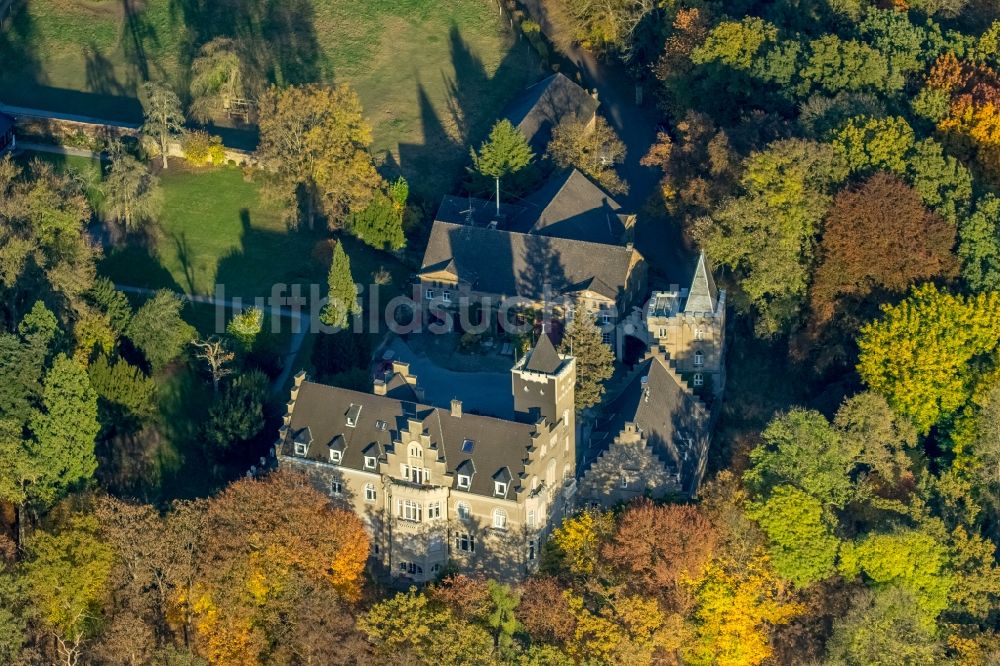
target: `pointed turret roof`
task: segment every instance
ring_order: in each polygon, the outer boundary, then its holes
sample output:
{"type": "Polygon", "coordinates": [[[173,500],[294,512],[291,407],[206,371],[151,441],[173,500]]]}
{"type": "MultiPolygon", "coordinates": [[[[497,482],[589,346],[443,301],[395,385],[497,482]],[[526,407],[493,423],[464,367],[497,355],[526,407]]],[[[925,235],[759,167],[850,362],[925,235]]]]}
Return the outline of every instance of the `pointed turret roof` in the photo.
{"type": "Polygon", "coordinates": [[[543,331],[531,352],[525,364],[525,369],[529,371],[549,374],[553,374],[561,367],[562,362],[551,341],[548,335],[543,331]]]}
{"type": "Polygon", "coordinates": [[[703,312],[715,312],[718,301],[718,291],[704,252],[701,252],[694,274],[684,309],[684,313],[703,312]]]}

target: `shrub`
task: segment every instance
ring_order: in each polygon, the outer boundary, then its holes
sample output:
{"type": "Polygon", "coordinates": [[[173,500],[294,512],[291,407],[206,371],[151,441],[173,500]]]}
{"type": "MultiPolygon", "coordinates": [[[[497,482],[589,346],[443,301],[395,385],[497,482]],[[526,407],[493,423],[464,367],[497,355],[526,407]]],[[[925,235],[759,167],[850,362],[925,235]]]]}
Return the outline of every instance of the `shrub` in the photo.
{"type": "Polygon", "coordinates": [[[221,137],[209,134],[201,130],[194,130],[185,134],[182,139],[182,148],[186,161],[193,166],[205,166],[220,165],[225,163],[225,151],[221,137]]]}

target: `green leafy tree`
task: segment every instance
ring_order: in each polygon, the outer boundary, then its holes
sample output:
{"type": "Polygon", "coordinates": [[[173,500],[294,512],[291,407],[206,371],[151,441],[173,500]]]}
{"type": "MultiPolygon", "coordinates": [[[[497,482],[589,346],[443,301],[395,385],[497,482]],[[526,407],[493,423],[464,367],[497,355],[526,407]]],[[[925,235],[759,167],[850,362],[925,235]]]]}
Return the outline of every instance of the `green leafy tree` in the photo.
{"type": "Polygon", "coordinates": [[[950,570],[948,547],[928,533],[920,530],[903,530],[888,534],[870,534],[857,543],[846,543],[841,546],[839,569],[845,577],[852,578],[862,573],[876,590],[898,586],[912,595],[922,621],[929,624],[948,606],[950,590],[954,584],[954,575],[950,570]]]}
{"type": "MultiPolygon", "coordinates": [[[[87,368],[90,383],[104,404],[116,407],[128,414],[141,419],[150,417],[156,412],[156,383],[143,373],[140,368],[133,366],[123,359],[118,359],[112,362],[102,353],[87,368]]],[[[121,415],[116,411],[104,421],[118,419],[121,415]]]]}
{"type": "Polygon", "coordinates": [[[1000,198],[992,194],[987,194],[978,201],[974,212],[959,223],[959,240],[958,253],[962,261],[962,276],[974,291],[1000,291],[1000,198]]]}
{"type": "Polygon", "coordinates": [[[144,123],[142,129],[143,134],[156,142],[162,158],[162,165],[164,169],[168,168],[169,143],[183,133],[185,120],[180,100],[174,91],[164,84],[148,82],[143,85],[143,97],[144,123]]]}
{"type": "Polygon", "coordinates": [[[814,88],[821,88],[833,94],[844,90],[855,91],[865,89],[878,90],[888,92],[899,90],[905,83],[905,78],[898,72],[890,71],[889,62],[883,54],[863,42],[852,40],[844,40],[831,33],[809,43],[806,61],[799,71],[800,77],[814,88]]]}
{"type": "Polygon", "coordinates": [[[375,605],[357,621],[359,629],[366,634],[383,658],[395,660],[409,658],[420,663],[459,663],[472,665],[492,663],[493,639],[485,630],[471,623],[462,621],[454,617],[450,610],[430,600],[426,595],[411,588],[408,593],[400,593],[375,605]]]}
{"type": "Polygon", "coordinates": [[[773,565],[778,574],[800,587],[804,587],[828,577],[834,573],[836,557],[840,543],[824,517],[824,507],[819,500],[794,487],[782,485],[774,488],[766,500],[750,506],[748,514],[760,524],[769,541],[768,551],[773,565]]]}
{"type": "Polygon", "coordinates": [[[871,389],[884,395],[894,410],[912,421],[920,434],[926,434],[934,425],[949,421],[968,403],[980,374],[979,361],[996,352],[1000,342],[1000,294],[993,292],[968,297],[949,293],[928,284],[914,289],[909,297],[897,305],[884,307],[882,318],[867,325],[861,330],[858,372],[871,389]]]}
{"type": "Polygon", "coordinates": [[[96,518],[88,515],[74,515],[63,525],[51,532],[41,531],[34,534],[27,544],[27,557],[22,569],[25,585],[30,592],[32,604],[46,630],[55,640],[62,664],[78,664],[87,640],[96,635],[100,627],[103,605],[107,596],[113,560],[112,549],[100,537],[96,518]]]}
{"type": "Polygon", "coordinates": [[[605,2],[579,2],[575,0],[543,0],[544,12],[547,22],[554,27],[552,32],[558,46],[566,50],[573,42],[578,42],[588,49],[599,52],[609,51],[629,54],[634,46],[637,30],[644,19],[658,8],[657,0],[609,0],[605,2]]]}
{"type": "Polygon", "coordinates": [[[150,173],[144,164],[129,155],[120,145],[110,153],[110,166],[101,186],[103,197],[102,205],[108,216],[119,222],[127,229],[133,229],[140,224],[152,220],[161,208],[162,200],[157,177],[150,173]]]}
{"type": "Polygon", "coordinates": [[[519,603],[519,595],[508,585],[489,580],[488,585],[489,601],[490,605],[486,619],[486,624],[492,631],[495,647],[501,650],[509,650],[513,644],[513,637],[520,627],[515,611],[519,603]]]}
{"type": "Polygon", "coordinates": [[[33,436],[28,445],[28,453],[33,460],[36,474],[27,490],[30,499],[42,505],[49,505],[73,486],[91,478],[98,466],[94,453],[94,443],[100,428],[98,420],[97,395],[91,386],[85,369],[64,354],[58,354],[45,376],[42,393],[42,408],[31,417],[29,426],[33,436]]]}
{"type": "Polygon", "coordinates": [[[833,428],[822,414],[804,409],[794,409],[772,421],[762,433],[763,443],[750,453],[752,467],[745,474],[745,480],[755,492],[767,495],[777,486],[787,484],[794,486],[818,500],[824,508],[843,507],[854,495],[854,485],[850,476],[861,454],[857,445],[849,448],[838,431],[833,428]]]}
{"type": "Polygon", "coordinates": [[[320,318],[323,323],[334,328],[346,328],[352,316],[360,314],[361,310],[357,297],[357,291],[351,270],[350,261],[343,248],[343,244],[338,242],[334,248],[331,266],[328,277],[328,302],[321,312],[320,318]]]}
{"type": "Polygon", "coordinates": [[[331,227],[339,225],[349,212],[363,209],[383,186],[383,181],[375,169],[369,150],[372,140],[371,128],[363,118],[361,104],[356,93],[345,85],[335,86],[306,85],[283,88],[271,87],[261,96],[259,108],[260,141],[257,152],[263,171],[266,192],[287,204],[288,210],[297,221],[300,204],[304,205],[307,227],[313,229],[317,209],[326,217],[331,227]]]}
{"type": "Polygon", "coordinates": [[[133,314],[131,306],[126,295],[122,292],[116,289],[114,283],[106,277],[98,276],[88,294],[89,301],[108,317],[109,322],[115,334],[120,336],[124,333],[133,314]]]}
{"type": "Polygon", "coordinates": [[[745,301],[757,314],[756,328],[759,335],[769,336],[788,329],[799,315],[808,286],[815,237],[821,220],[830,202],[832,188],[846,177],[847,169],[843,159],[830,146],[802,140],[787,140],[773,143],[765,151],[751,154],[741,183],[747,194],[739,198],[728,200],[709,217],[700,219],[695,225],[694,234],[713,259],[736,270],[745,301]]]}
{"type": "Polygon", "coordinates": [[[903,117],[874,118],[857,116],[850,119],[835,135],[832,142],[837,151],[843,155],[852,172],[871,170],[886,170],[904,174],[907,167],[906,157],[915,145],[915,136],[913,130],[903,117]]]}
{"type": "Polygon", "coordinates": [[[261,431],[264,426],[263,404],[266,398],[268,383],[267,376],[256,369],[239,375],[226,385],[222,392],[209,409],[208,417],[203,428],[204,436],[209,443],[221,450],[237,442],[249,440],[261,431]]]}
{"type": "Polygon", "coordinates": [[[847,613],[835,621],[832,635],[828,644],[828,655],[831,663],[853,666],[922,666],[928,664],[944,663],[944,647],[933,628],[922,620],[913,595],[900,587],[890,587],[879,590],[863,590],[857,593],[847,613]]]}
{"type": "Polygon", "coordinates": [[[493,126],[488,139],[481,146],[478,152],[471,150],[473,165],[480,174],[494,179],[496,184],[496,200],[497,212],[499,215],[500,197],[500,181],[507,176],[516,173],[531,163],[534,158],[534,154],[523,134],[507,119],[501,119],[493,126]]]}
{"type": "Polygon", "coordinates": [[[154,371],[159,371],[181,354],[188,343],[196,337],[196,330],[184,321],[180,315],[180,311],[183,306],[182,298],[169,290],[164,289],[159,291],[148,301],[139,308],[126,329],[126,335],[143,352],[154,371]]]}
{"type": "Polygon", "coordinates": [[[620,177],[615,169],[616,165],[623,163],[626,156],[625,146],[604,118],[598,115],[592,128],[572,118],[563,119],[553,130],[552,138],[547,147],[546,155],[558,166],[562,168],[575,167],[601,185],[604,189],[613,194],[628,193],[628,185],[620,177]]]}
{"type": "Polygon", "coordinates": [[[560,347],[560,353],[573,355],[576,359],[575,405],[579,412],[599,404],[604,392],[604,382],[612,376],[614,370],[613,366],[614,354],[609,346],[603,342],[602,333],[593,316],[579,311],[566,328],[560,347]]]}
{"type": "Polygon", "coordinates": [[[377,249],[396,251],[405,247],[404,221],[407,210],[407,203],[409,188],[407,181],[401,177],[390,185],[387,193],[379,192],[365,208],[349,215],[347,229],[354,235],[367,244],[377,249]]]}
{"type": "Polygon", "coordinates": [[[936,213],[953,224],[965,218],[969,211],[972,201],[973,179],[969,170],[957,159],[944,153],[943,146],[933,139],[929,138],[917,142],[907,161],[906,175],[914,188],[921,196],[925,204],[936,213]]]}
{"type": "Polygon", "coordinates": [[[260,308],[250,307],[235,315],[227,325],[227,334],[233,338],[244,351],[251,351],[258,337],[263,330],[264,314],[260,308]]]}

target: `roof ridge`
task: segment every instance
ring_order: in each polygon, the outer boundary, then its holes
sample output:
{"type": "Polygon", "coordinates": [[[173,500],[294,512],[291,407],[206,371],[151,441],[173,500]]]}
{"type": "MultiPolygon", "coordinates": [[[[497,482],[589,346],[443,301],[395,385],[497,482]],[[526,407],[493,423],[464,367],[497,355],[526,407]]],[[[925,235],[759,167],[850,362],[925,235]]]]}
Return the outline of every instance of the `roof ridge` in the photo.
{"type": "Polygon", "coordinates": [[[494,233],[502,233],[527,237],[538,238],[542,238],[553,241],[566,242],[582,245],[595,246],[602,248],[610,248],[616,250],[621,250],[627,252],[633,252],[642,256],[634,246],[631,248],[621,245],[596,242],[558,236],[552,236],[500,229],[490,229],[478,227],[471,227],[467,225],[438,220],[435,220],[431,225],[447,225],[458,228],[463,228],[474,229],[494,233]]]}

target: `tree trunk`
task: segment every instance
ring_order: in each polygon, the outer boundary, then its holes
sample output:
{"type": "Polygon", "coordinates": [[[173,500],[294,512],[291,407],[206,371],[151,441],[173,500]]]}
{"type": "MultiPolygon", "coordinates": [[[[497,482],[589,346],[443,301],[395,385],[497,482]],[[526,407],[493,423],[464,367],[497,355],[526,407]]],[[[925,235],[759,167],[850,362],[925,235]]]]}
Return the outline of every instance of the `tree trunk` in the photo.
{"type": "Polygon", "coordinates": [[[162,165],[165,170],[168,169],[168,134],[164,133],[161,137],[161,145],[162,161],[162,165]]]}
{"type": "Polygon", "coordinates": [[[496,210],[497,216],[499,219],[500,211],[500,179],[496,177],[496,210]]]}

